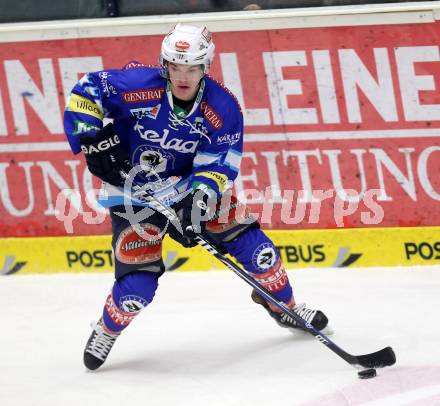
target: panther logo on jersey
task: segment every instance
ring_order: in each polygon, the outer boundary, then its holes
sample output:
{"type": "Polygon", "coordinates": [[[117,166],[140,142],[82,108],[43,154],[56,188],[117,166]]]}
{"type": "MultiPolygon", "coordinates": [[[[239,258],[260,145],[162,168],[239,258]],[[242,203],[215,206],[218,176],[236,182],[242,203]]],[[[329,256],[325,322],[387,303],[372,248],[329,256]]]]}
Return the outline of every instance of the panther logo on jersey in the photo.
{"type": "Polygon", "coordinates": [[[142,145],[137,148],[134,152],[132,162],[138,162],[147,176],[151,176],[151,172],[159,173],[163,172],[167,169],[173,169],[175,164],[175,157],[170,153],[158,147],[142,145]]]}
{"type": "Polygon", "coordinates": [[[145,165],[149,167],[157,167],[162,161],[163,163],[163,158],[161,154],[155,151],[146,151],[141,154],[140,161],[141,165],[145,165]]]}

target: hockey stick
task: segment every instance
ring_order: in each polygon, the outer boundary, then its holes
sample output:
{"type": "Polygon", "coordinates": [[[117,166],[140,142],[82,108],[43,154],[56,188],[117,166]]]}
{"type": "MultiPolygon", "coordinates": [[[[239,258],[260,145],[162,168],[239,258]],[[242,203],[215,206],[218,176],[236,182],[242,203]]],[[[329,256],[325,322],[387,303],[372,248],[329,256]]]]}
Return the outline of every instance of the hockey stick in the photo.
{"type": "MultiPolygon", "coordinates": [[[[374,368],[380,368],[393,365],[396,361],[395,353],[391,347],[387,347],[373,353],[355,356],[348,353],[340,347],[325,335],[303,319],[296,313],[286,306],[284,302],[278,300],[249,275],[248,273],[225,256],[209,241],[201,234],[197,234],[194,240],[242,279],[256,290],[258,294],[295,320],[302,329],[312,335],[328,348],[338,355],[348,363],[355,367],[374,368]]],[[[123,178],[132,182],[132,189],[136,192],[135,196],[147,203],[155,210],[162,214],[170,221],[174,223],[179,221],[175,211],[161,203],[150,191],[143,188],[132,179],[124,171],[119,172],[123,178]]]]}

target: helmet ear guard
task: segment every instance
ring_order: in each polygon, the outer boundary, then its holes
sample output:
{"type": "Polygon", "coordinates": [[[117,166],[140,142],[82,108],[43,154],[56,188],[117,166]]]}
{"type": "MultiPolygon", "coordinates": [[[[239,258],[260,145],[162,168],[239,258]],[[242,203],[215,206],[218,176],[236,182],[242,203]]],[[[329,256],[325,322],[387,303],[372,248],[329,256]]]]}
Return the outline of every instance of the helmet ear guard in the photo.
{"type": "Polygon", "coordinates": [[[177,24],[165,37],[162,42],[160,57],[159,64],[160,62],[162,76],[169,79],[168,68],[168,62],[179,64],[194,65],[202,65],[202,69],[204,74],[208,73],[214,57],[215,46],[212,40],[212,35],[206,27],[200,27],[188,25],[177,24]]]}

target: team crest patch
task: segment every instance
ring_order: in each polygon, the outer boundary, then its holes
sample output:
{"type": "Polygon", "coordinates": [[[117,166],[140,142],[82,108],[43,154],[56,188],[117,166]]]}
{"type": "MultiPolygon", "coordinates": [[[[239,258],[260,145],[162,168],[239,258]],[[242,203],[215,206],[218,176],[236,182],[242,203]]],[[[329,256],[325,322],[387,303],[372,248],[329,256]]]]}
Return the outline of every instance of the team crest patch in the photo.
{"type": "Polygon", "coordinates": [[[131,225],[121,232],[116,243],[115,250],[115,256],[120,262],[128,264],[141,264],[160,260],[162,255],[162,241],[161,230],[157,227],[151,224],[138,224],[136,225],[131,225]]]}
{"type": "Polygon", "coordinates": [[[147,301],[141,297],[136,295],[128,295],[121,297],[119,300],[119,307],[124,311],[130,313],[137,313],[141,311],[142,309],[148,305],[147,301]]]}
{"type": "Polygon", "coordinates": [[[277,259],[277,256],[273,246],[271,243],[264,243],[259,245],[255,251],[254,251],[252,260],[255,267],[260,270],[265,271],[273,267],[277,259]]]}
{"type": "Polygon", "coordinates": [[[116,325],[125,327],[130,324],[130,323],[134,318],[138,312],[127,312],[119,308],[114,302],[112,294],[110,293],[107,298],[105,305],[105,308],[107,313],[111,319],[116,325]]]}

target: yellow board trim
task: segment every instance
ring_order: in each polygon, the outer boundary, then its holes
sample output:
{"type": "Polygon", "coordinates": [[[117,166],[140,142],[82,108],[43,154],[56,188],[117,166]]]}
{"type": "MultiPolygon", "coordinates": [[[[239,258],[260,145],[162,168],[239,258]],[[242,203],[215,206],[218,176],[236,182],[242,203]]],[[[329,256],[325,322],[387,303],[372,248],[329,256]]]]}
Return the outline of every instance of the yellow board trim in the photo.
{"type": "MultiPolygon", "coordinates": [[[[279,248],[286,269],[314,267],[380,267],[426,265],[440,264],[440,227],[409,227],[407,228],[376,228],[325,230],[272,230],[267,233],[279,248]]],[[[113,260],[111,248],[111,236],[100,236],[34,237],[0,239],[0,275],[66,272],[72,273],[83,272],[113,272],[113,260]]],[[[223,265],[201,247],[184,248],[166,236],[164,241],[163,258],[168,270],[191,271],[202,271],[218,269],[224,269],[223,265]]]]}
{"type": "Polygon", "coordinates": [[[95,117],[102,120],[104,118],[104,114],[99,106],[95,103],[84,97],[78,95],[74,93],[72,93],[69,98],[68,107],[69,111],[85,114],[95,117]]]}

